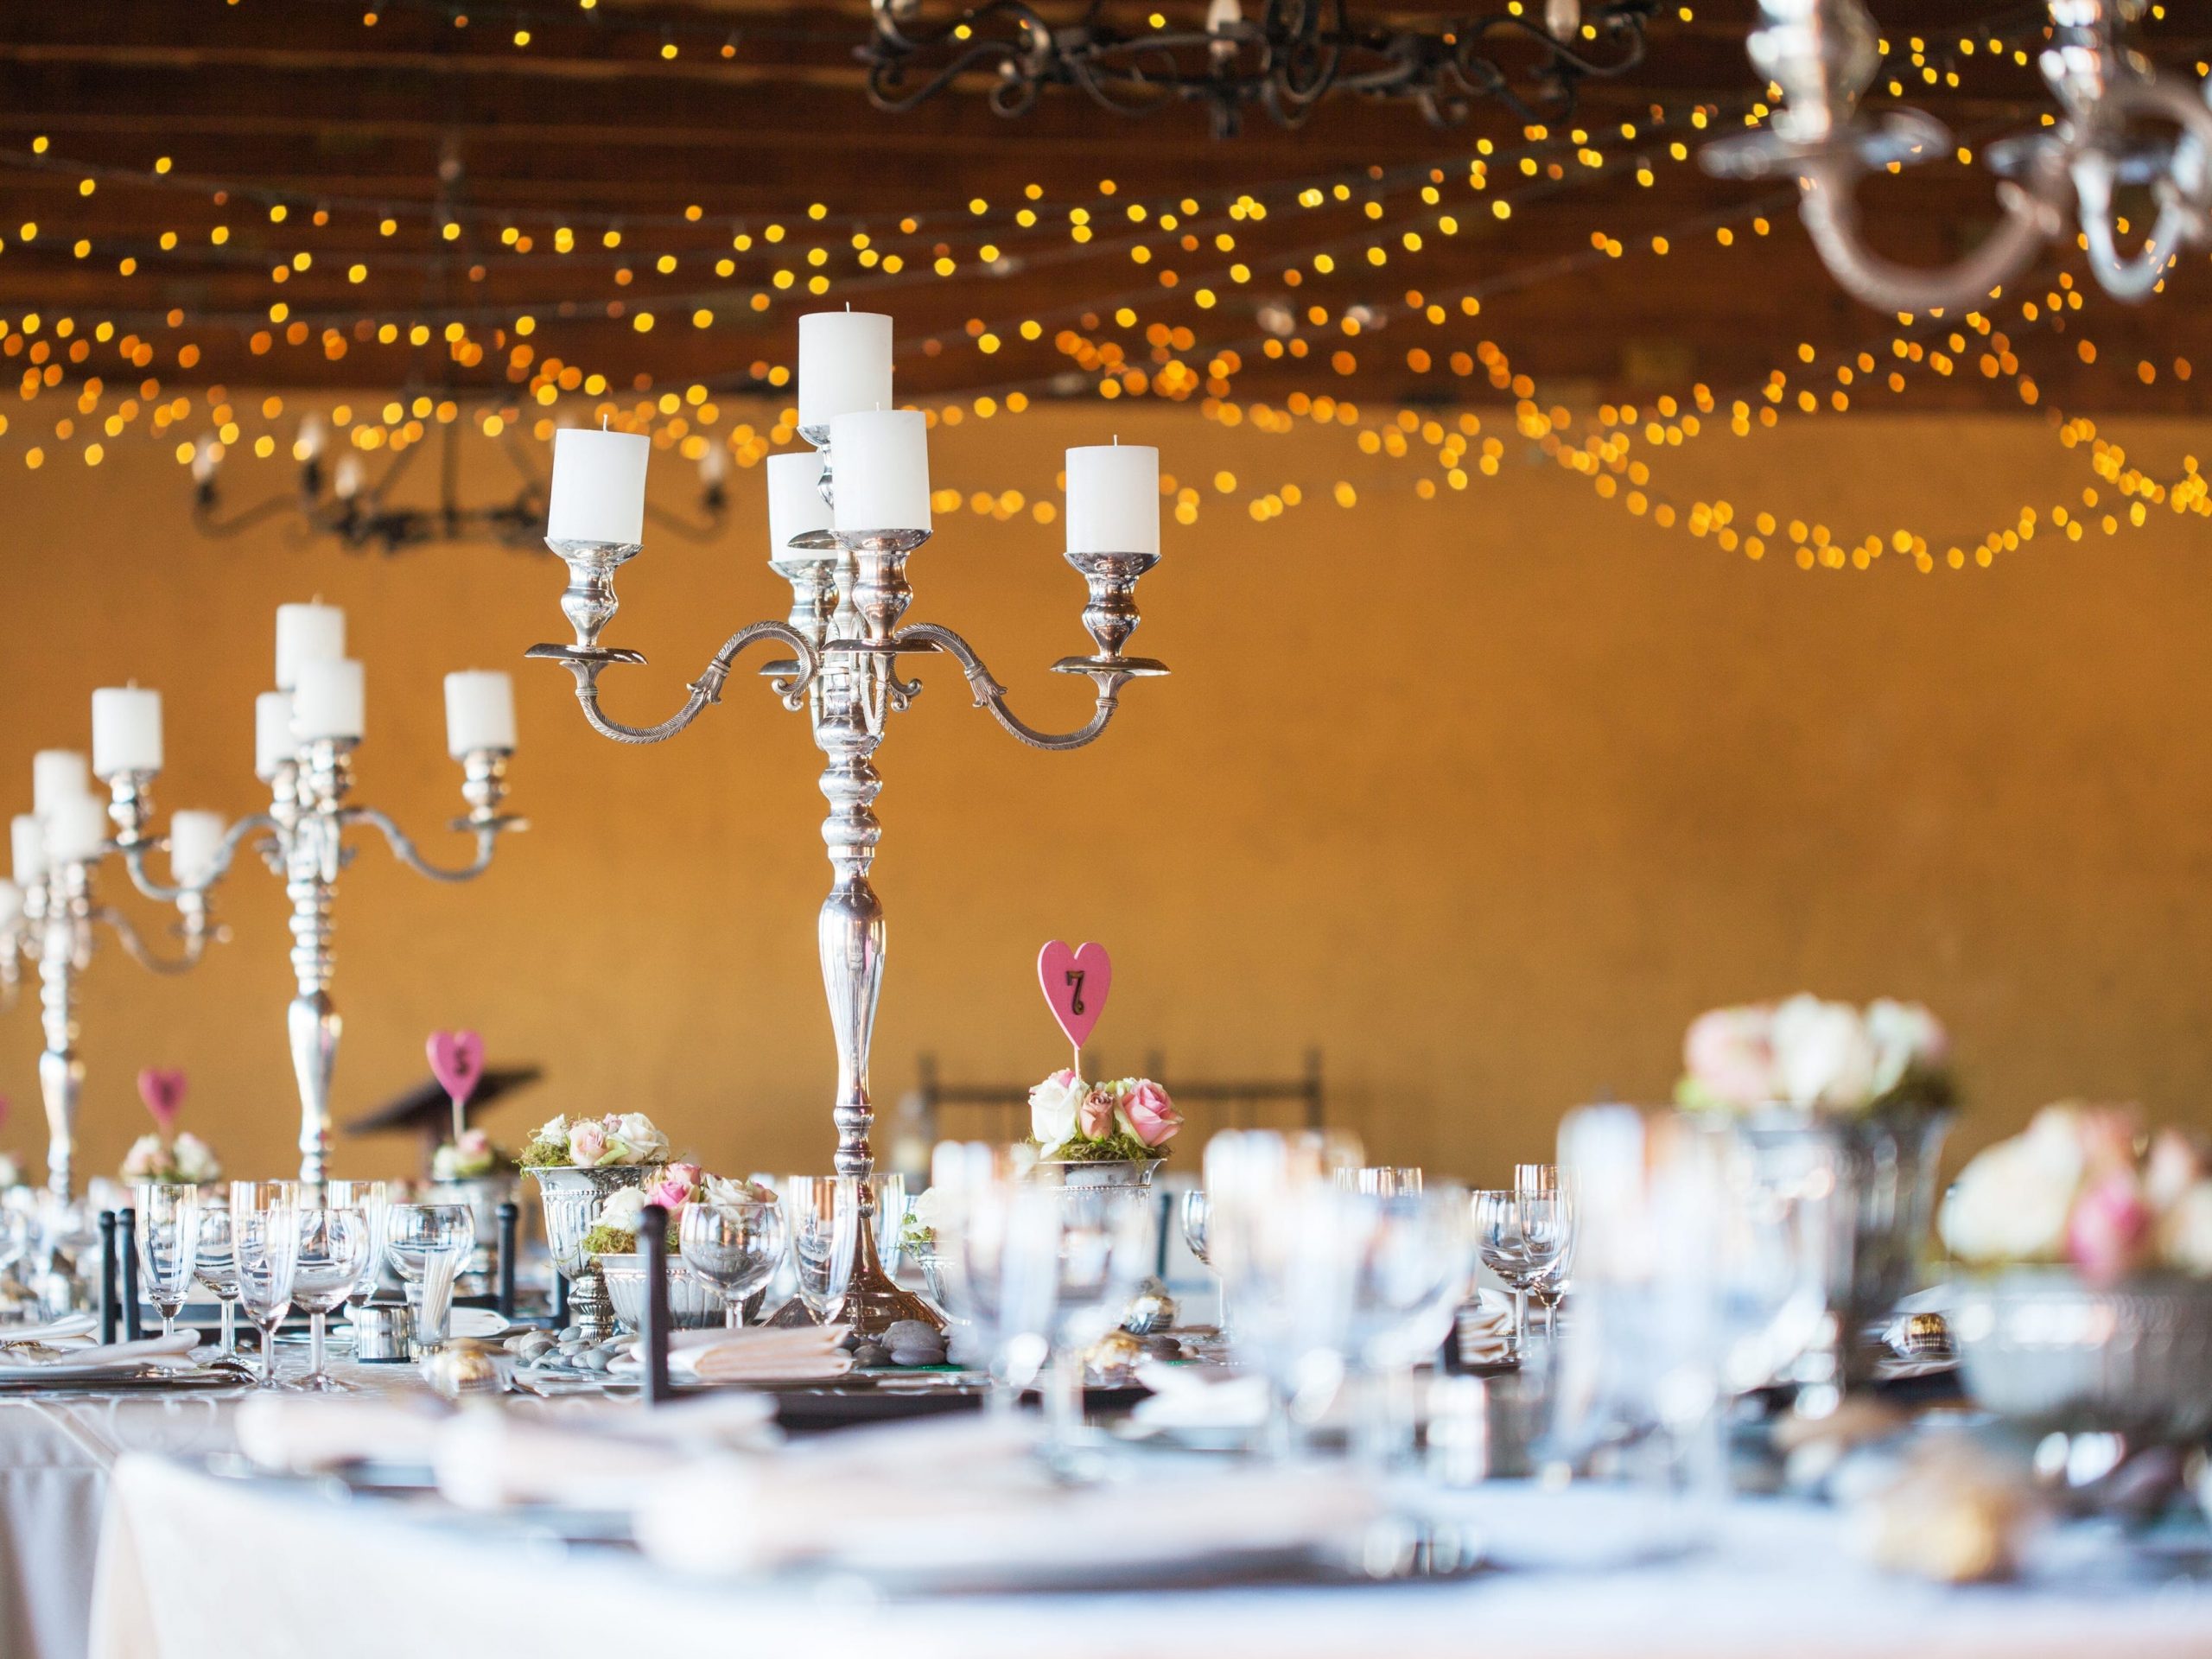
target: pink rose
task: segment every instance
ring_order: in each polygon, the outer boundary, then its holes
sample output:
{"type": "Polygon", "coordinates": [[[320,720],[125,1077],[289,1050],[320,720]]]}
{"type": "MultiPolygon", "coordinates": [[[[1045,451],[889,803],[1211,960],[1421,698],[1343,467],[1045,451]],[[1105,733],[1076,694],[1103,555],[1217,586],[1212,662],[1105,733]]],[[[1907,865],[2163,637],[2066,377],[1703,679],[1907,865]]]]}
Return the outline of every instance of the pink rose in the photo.
{"type": "Polygon", "coordinates": [[[1102,1087],[1092,1087],[1084,1096],[1077,1111],[1077,1125],[1080,1135],[1086,1140],[1101,1142],[1114,1134],[1116,1113],[1114,1098],[1110,1091],[1102,1087]]]}
{"type": "Polygon", "coordinates": [[[1778,1096],[1769,1036],[1770,1011],[1762,1007],[1717,1009],[1699,1016],[1686,1033],[1684,1052],[1686,1071],[1699,1091],[1718,1105],[1749,1109],[1769,1102],[1778,1096]]]}
{"type": "Polygon", "coordinates": [[[2154,1240],[2154,1219],[2133,1171],[2119,1168],[2095,1180],[2076,1202],[2068,1228],[2068,1252],[2074,1263],[2092,1283],[2110,1284],[2126,1276],[2148,1257],[2154,1240]]]}
{"type": "Polygon", "coordinates": [[[1140,1079],[1124,1093],[1120,1102],[1120,1113],[1131,1135],[1151,1148],[1163,1146],[1181,1128],[1183,1119],[1165,1090],[1149,1079],[1140,1079]]]}
{"type": "Polygon", "coordinates": [[[673,1179],[664,1179],[657,1185],[646,1190],[646,1203],[657,1205],[673,1212],[690,1201],[692,1188],[689,1182],[673,1179]]]}
{"type": "Polygon", "coordinates": [[[588,1120],[572,1125],[569,1134],[569,1147],[571,1161],[577,1166],[590,1166],[597,1164],[607,1149],[607,1135],[601,1124],[588,1120]]]}
{"type": "Polygon", "coordinates": [[[688,1193],[700,1186],[702,1178],[702,1166],[695,1163],[677,1161],[670,1163],[664,1166],[664,1182],[680,1184],[688,1193]]]}

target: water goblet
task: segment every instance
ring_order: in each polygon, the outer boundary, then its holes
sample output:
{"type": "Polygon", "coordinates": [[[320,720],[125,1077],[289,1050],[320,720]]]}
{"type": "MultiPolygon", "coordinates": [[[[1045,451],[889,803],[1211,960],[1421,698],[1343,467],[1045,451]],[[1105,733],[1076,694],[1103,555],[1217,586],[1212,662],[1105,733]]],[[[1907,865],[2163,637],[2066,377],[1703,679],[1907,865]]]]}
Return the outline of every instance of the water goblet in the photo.
{"type": "Polygon", "coordinates": [[[220,1332],[217,1353],[211,1363],[217,1367],[236,1370],[248,1370],[238,1354],[236,1321],[238,1284],[234,1249],[233,1213],[225,1197],[203,1197],[200,1211],[194,1269],[198,1282],[217,1298],[220,1310],[220,1332]]]}
{"type": "Polygon", "coordinates": [[[786,1248],[786,1230],[782,1208],[775,1196],[704,1199],[685,1205],[679,1226],[679,1244],[683,1261],[702,1278],[715,1285],[725,1296],[725,1325],[733,1330],[742,1326],[744,1302],[772,1278],[786,1248]]]}
{"type": "Polygon", "coordinates": [[[1517,1358],[1525,1356],[1529,1332],[1528,1303],[1531,1288],[1557,1268],[1569,1244],[1571,1222],[1567,1202],[1560,1195],[1491,1189],[1473,1193],[1471,1205],[1478,1253],[1483,1263],[1507,1284],[1514,1297],[1513,1351],[1517,1358]]]}
{"type": "Polygon", "coordinates": [[[327,1204],[297,1210],[298,1236],[293,1300],[308,1312],[310,1325],[310,1366],[308,1373],[288,1386],[302,1392],[350,1392],[350,1386],[330,1376],[326,1364],[327,1316],[344,1303],[365,1273],[369,1262],[370,1227],[363,1211],[327,1204]]]}
{"type": "Polygon", "coordinates": [[[145,1296],[161,1314],[162,1337],[173,1335],[176,1320],[194,1280],[201,1198],[197,1185],[163,1182],[138,1184],[131,1189],[137,1214],[137,1244],[145,1296]]]}
{"type": "Polygon", "coordinates": [[[843,1294],[853,1270],[860,1224],[860,1180],[849,1176],[795,1176],[787,1179],[785,1206],[799,1298],[815,1323],[823,1324],[843,1294]]]}
{"type": "Polygon", "coordinates": [[[1465,1191],[1448,1183],[1417,1190],[1357,1196],[1368,1217],[1357,1232],[1364,1241],[1352,1284],[1351,1348],[1363,1372],[1354,1434],[1361,1451],[1386,1466],[1410,1459],[1416,1430],[1414,1381],[1416,1366],[1433,1357],[1451,1332],[1456,1313],[1470,1293],[1476,1262],[1470,1207],[1465,1191]]]}
{"type": "Polygon", "coordinates": [[[467,1205],[394,1203],[388,1211],[385,1254],[404,1281],[415,1316],[415,1342],[419,1348],[429,1349],[446,1340],[455,1281],[474,1251],[475,1241],[473,1213],[467,1205]]]}
{"type": "Polygon", "coordinates": [[[276,1388],[274,1334],[291,1307],[300,1239],[298,1213],[290,1205],[279,1203],[242,1208],[234,1200],[232,1210],[232,1237],[238,1305],[261,1332],[261,1369],[256,1384],[262,1389],[276,1388]]]}

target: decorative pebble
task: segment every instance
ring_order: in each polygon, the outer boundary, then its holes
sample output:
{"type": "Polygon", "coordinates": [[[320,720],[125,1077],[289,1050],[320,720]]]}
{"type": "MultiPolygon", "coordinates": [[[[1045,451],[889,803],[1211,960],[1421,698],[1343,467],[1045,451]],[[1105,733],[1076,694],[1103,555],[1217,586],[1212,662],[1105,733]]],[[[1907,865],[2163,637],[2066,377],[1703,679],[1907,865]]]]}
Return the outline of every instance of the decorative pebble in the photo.
{"type": "Polygon", "coordinates": [[[925,1344],[943,1345],[943,1335],[927,1323],[918,1320],[901,1320],[892,1323],[884,1332],[883,1341],[887,1345],[894,1347],[925,1344]]]}
{"type": "Polygon", "coordinates": [[[604,1349],[587,1350],[578,1357],[579,1362],[583,1368],[596,1372],[604,1372],[608,1369],[611,1357],[604,1349]]]}
{"type": "Polygon", "coordinates": [[[581,1325],[573,1325],[561,1330],[558,1333],[557,1340],[564,1346],[571,1342],[581,1343],[584,1337],[584,1330],[581,1325]]]}
{"type": "Polygon", "coordinates": [[[855,1364],[863,1367],[880,1366],[891,1357],[887,1351],[873,1343],[862,1342],[852,1350],[855,1364]]]}
{"type": "Polygon", "coordinates": [[[907,1368],[931,1366],[943,1363],[944,1357],[943,1350],[904,1348],[892,1351],[890,1359],[894,1365],[907,1368]]]}

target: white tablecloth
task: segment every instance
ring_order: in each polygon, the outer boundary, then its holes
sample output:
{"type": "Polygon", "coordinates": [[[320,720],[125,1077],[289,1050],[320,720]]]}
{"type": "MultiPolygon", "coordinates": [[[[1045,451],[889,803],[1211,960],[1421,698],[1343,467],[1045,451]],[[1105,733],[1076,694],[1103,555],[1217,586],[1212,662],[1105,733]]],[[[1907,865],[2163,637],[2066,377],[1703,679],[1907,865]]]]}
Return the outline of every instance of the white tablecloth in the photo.
{"type": "MultiPolygon", "coordinates": [[[[1737,1504],[1717,1548],[1639,1568],[1508,1569],[1450,1584],[1338,1589],[1281,1587],[1124,1595],[977,1597],[879,1602],[856,1586],[715,1586],[652,1572],[632,1556],[572,1552],[548,1539],[494,1535],[372,1500],[336,1501],[303,1485],[278,1488],[216,1478],[159,1458],[131,1456],[118,1465],[101,1547],[92,1659],[380,1659],[512,1653],[539,1659],[601,1659],[648,1644],[702,1653],[889,1654],[905,1659],[1125,1659],[1130,1651],[1206,1659],[1257,1653],[1278,1659],[1513,1654],[1535,1659],[1830,1659],[1834,1656],[2196,1659],[2212,1653],[2212,1586],[1946,1589],[1875,1575],[1851,1562],[1832,1513],[1782,1503],[1737,1504]]],[[[1607,1492],[1542,1493],[1501,1482],[1469,1496],[1466,1508],[1503,1547],[1572,1553],[1619,1522],[1621,1498],[1607,1492]]]]}

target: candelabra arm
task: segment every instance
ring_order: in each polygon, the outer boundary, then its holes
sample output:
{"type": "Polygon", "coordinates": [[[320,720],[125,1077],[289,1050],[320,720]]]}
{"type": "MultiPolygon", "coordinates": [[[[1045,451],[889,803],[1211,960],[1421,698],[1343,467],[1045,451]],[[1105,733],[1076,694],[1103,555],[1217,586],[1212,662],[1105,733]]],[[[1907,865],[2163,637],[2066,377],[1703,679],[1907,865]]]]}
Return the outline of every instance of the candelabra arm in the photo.
{"type": "Polygon", "coordinates": [[[150,948],[127,916],[113,907],[102,906],[91,912],[91,919],[111,929],[129,958],[149,970],[167,976],[182,975],[196,966],[202,958],[210,932],[205,908],[196,894],[188,894],[181,901],[182,949],[175,957],[164,957],[150,948]]]}
{"type": "Polygon", "coordinates": [[[740,629],[727,639],[689,690],[690,696],[675,715],[653,727],[632,727],[607,718],[600,709],[597,680],[604,668],[615,662],[643,663],[638,653],[610,652],[602,648],[541,645],[531,647],[525,656],[561,661],[575,677],[578,699],[588,724],[602,735],[628,745],[649,745],[666,741],[688,727],[707,708],[719,702],[735,658],[756,640],[776,639],[790,645],[796,656],[795,671],[772,678],[772,690],[786,709],[799,709],[819,669],[820,658],[812,642],[786,621],[762,620],[740,629]]]}
{"type": "Polygon", "coordinates": [[[423,855],[413,842],[386,813],[372,808],[348,807],[339,815],[344,823],[365,823],[381,831],[394,856],[406,867],[431,880],[451,883],[466,882],[482,874],[493,861],[499,833],[507,824],[497,823],[475,828],[477,848],[474,858],[466,866],[448,868],[435,864],[423,855]]]}
{"type": "Polygon", "coordinates": [[[143,896],[160,902],[180,903],[188,898],[204,897],[226,874],[241,844],[256,831],[266,830],[274,835],[281,833],[276,821],[268,813],[254,814],[232,824],[224,836],[205,875],[198,882],[187,886],[169,886],[156,880],[147,873],[144,859],[155,842],[117,843],[132,885],[143,896]]]}
{"type": "Polygon", "coordinates": [[[1853,191],[1858,175],[1855,166],[1823,160],[1808,163],[1802,175],[1801,217],[1823,262],[1840,284],[1864,303],[1879,309],[1909,312],[1967,310],[1988,303],[1993,291],[2012,281],[2063,226],[2044,175],[2026,183],[2000,181],[1998,193],[2005,216],[1970,255],[1948,268],[1927,269],[1904,266],[1872,253],[1863,238],[1853,191]]]}
{"type": "Polygon", "coordinates": [[[1119,687],[1133,675],[1100,669],[1094,677],[1099,691],[1093,717],[1081,728],[1062,734],[1046,733],[1032,727],[1014,714],[1006,702],[1006,688],[997,681],[973,648],[957,633],[938,625],[921,624],[899,630],[893,642],[902,650],[934,647],[952,655],[959,663],[971,689],[976,707],[988,710],[1003,728],[1024,744],[1046,751],[1065,751],[1084,747],[1103,734],[1117,707],[1119,687]]]}

